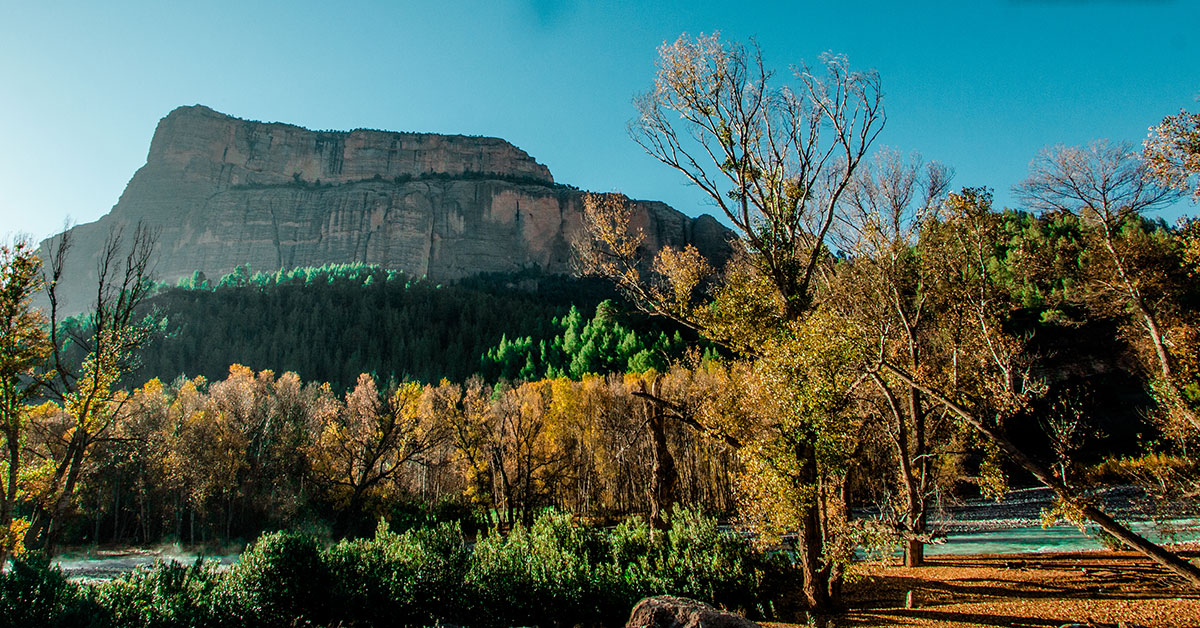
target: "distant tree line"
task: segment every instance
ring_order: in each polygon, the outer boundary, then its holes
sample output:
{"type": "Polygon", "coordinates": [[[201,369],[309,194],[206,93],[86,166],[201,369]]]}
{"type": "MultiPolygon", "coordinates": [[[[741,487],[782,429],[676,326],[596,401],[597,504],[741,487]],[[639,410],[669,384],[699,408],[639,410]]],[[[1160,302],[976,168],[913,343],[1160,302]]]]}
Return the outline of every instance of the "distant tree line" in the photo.
{"type": "MultiPolygon", "coordinates": [[[[91,453],[62,536],[63,542],[150,543],[171,540],[189,544],[220,543],[253,538],[266,529],[295,528],[322,530],[337,537],[367,534],[381,517],[402,528],[445,519],[458,519],[469,529],[529,522],[549,506],[603,523],[649,510],[651,477],[657,459],[648,425],[654,408],[634,394],[649,383],[700,391],[720,370],[715,363],[696,371],[681,370],[666,374],[588,376],[576,382],[565,378],[491,386],[476,378],[460,383],[383,382],[365,374],[342,396],[325,384],[304,382],[294,373],[277,374],[234,365],[224,379],[181,378],[167,385],[155,379],[128,394],[122,414],[91,453]]],[[[664,425],[661,432],[671,450],[672,481],[671,502],[728,513],[734,504],[730,472],[736,463],[725,446],[677,425],[664,425]]],[[[36,431],[26,444],[31,455],[55,450],[59,431],[53,428],[36,431]]],[[[69,421],[60,408],[45,404],[30,417],[40,426],[57,426],[69,421]]]]}

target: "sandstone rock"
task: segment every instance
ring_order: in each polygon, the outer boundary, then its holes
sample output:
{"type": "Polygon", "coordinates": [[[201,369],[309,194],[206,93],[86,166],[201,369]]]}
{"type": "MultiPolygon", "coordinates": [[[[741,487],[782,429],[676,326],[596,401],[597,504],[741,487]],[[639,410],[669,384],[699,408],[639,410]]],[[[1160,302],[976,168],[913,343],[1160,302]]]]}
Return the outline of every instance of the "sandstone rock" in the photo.
{"type": "Polygon", "coordinates": [[[634,608],[625,628],[757,628],[757,624],[738,615],[719,610],[699,601],[675,596],[658,596],[642,599],[634,608]]]}
{"type": "MultiPolygon", "coordinates": [[[[98,221],[74,227],[69,277],[63,286],[69,312],[83,310],[100,248],[112,226],[143,222],[159,231],[158,279],[172,282],[197,270],[215,278],[244,263],[256,271],[349,262],[373,263],[443,282],[483,272],[508,272],[536,267],[548,273],[572,272],[571,237],[582,228],[582,191],[555,183],[548,169],[508,142],[495,138],[358,130],[346,132],[312,131],[288,124],[244,121],[198,105],[176,109],[160,121],[152,140],[146,164],[135,174],[111,212],[98,221]]],[[[645,230],[649,249],[690,243],[717,261],[728,255],[730,232],[709,216],[692,219],[660,202],[639,202],[635,222],[645,230]]]]}

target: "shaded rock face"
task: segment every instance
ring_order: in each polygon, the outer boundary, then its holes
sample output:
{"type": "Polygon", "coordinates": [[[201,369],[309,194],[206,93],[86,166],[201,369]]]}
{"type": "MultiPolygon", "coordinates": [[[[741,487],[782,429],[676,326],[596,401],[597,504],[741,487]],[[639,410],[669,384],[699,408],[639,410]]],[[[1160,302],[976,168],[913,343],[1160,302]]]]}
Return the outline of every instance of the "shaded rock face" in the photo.
{"type": "MultiPolygon", "coordinates": [[[[493,138],[374,131],[317,132],[286,124],[245,121],[200,106],[180,107],[159,121],[145,166],[138,170],[110,213],[96,222],[74,227],[69,276],[62,288],[70,312],[84,310],[96,260],[111,227],[142,222],[158,231],[157,279],[172,282],[197,270],[215,278],[244,263],[257,271],[363,261],[443,282],[482,272],[506,272],[535,267],[552,274],[572,272],[571,238],[582,228],[582,192],[555,183],[548,169],[508,142],[493,138]]],[[[639,202],[635,223],[644,229],[649,249],[693,244],[713,260],[728,257],[730,232],[709,216],[692,219],[659,202],[639,202]]]]}
{"type": "Polygon", "coordinates": [[[758,628],[758,624],[735,614],[719,610],[699,601],[675,596],[665,595],[641,599],[635,606],[625,628],[758,628]]]}

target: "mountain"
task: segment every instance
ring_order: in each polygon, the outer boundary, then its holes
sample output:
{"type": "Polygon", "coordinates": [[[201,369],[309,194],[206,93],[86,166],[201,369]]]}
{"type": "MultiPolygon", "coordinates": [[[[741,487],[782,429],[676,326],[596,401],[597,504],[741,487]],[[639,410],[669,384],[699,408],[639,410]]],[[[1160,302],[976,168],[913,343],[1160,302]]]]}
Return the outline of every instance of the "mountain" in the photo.
{"type": "MultiPolygon", "coordinates": [[[[484,272],[511,272],[535,268],[551,274],[572,272],[570,238],[581,229],[583,191],[556,183],[548,169],[523,151],[502,139],[371,130],[314,131],[288,124],[242,120],[199,105],[176,108],[158,123],[145,165],[136,172],[111,212],[96,222],[74,226],[68,277],[60,287],[69,313],[83,310],[94,288],[96,260],[112,228],[142,222],[158,231],[157,279],[170,282],[199,270],[212,278],[247,263],[256,271],[357,262],[379,265],[437,281],[450,281],[484,272]]],[[[638,201],[635,219],[652,251],[666,245],[692,244],[717,261],[728,256],[730,232],[709,215],[692,219],[660,202],[638,201]]]]}

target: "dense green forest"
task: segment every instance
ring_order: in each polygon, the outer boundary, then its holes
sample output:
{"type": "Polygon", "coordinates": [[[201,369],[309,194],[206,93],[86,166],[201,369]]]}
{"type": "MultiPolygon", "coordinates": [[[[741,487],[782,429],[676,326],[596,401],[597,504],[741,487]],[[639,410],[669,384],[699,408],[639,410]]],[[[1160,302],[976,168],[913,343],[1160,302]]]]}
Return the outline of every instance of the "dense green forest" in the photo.
{"type": "Polygon", "coordinates": [[[534,272],[474,276],[448,285],[440,285],[374,266],[352,264],[264,273],[242,267],[211,282],[199,272],[173,286],[160,286],[144,307],[165,319],[164,332],[141,357],[141,366],[130,374],[128,383],[134,386],[156,377],[164,381],[200,375],[214,381],[223,378],[231,364],[298,374],[308,381],[328,382],[340,390],[352,386],[360,373],[372,373],[384,380],[462,381],[478,372],[488,379],[534,379],[547,375],[621,372],[656,367],[660,369],[682,353],[684,343],[678,327],[635,313],[604,280],[544,275],[534,272]]]}
{"type": "MultiPolygon", "coordinates": [[[[551,379],[566,377],[577,380],[589,374],[625,373],[642,373],[652,369],[663,371],[684,355],[688,347],[697,345],[695,339],[689,344],[684,337],[695,337],[672,325],[664,325],[622,312],[613,300],[605,300],[596,306],[594,317],[587,321],[574,304],[567,313],[550,321],[557,333],[548,338],[518,337],[510,340],[505,336],[484,354],[482,375],[487,379],[524,380],[551,379]],[[633,319],[633,324],[622,323],[620,319],[633,319]],[[670,327],[676,328],[668,337],[670,327]]],[[[714,356],[714,347],[708,346],[706,355],[714,356]]]]}

